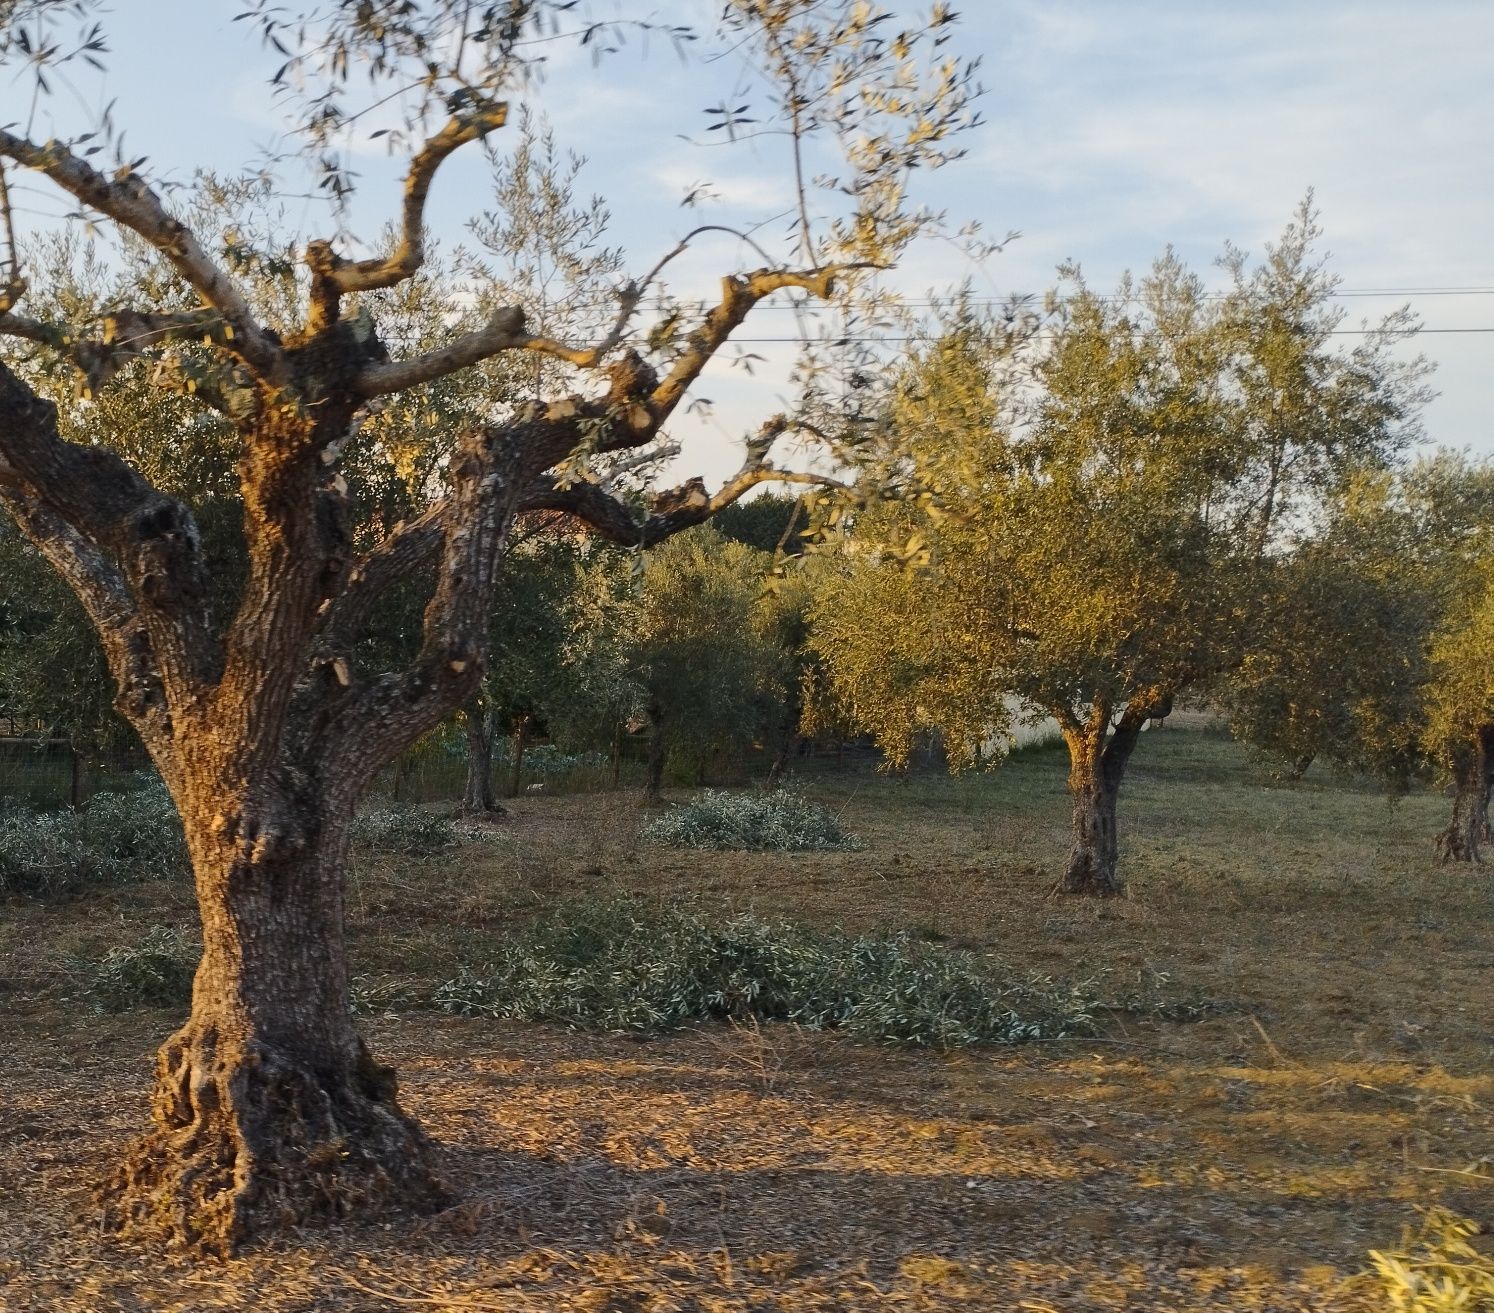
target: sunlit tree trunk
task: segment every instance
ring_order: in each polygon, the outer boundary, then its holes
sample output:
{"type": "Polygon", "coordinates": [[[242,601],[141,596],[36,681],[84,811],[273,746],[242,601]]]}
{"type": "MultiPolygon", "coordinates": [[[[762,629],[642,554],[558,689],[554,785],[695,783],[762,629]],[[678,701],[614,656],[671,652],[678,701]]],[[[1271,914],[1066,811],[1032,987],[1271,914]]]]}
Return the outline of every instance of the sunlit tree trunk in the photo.
{"type": "MultiPolygon", "coordinates": [[[[191,513],[104,451],[60,442],[53,413],[0,365],[0,434],[34,481],[52,483],[59,507],[78,506],[86,536],[29,494],[0,486],[0,496],[31,539],[68,578],[95,622],[118,689],[117,706],[141,734],[181,815],[194,874],[204,944],[188,1021],[159,1051],[150,1129],[103,1188],[107,1220],[118,1228],[227,1252],[261,1230],[384,1201],[425,1208],[445,1197],[425,1136],[400,1108],[393,1073],[370,1057],[351,1016],[343,927],[345,862],[354,807],[380,769],[474,693],[482,669],[486,602],[519,501],[523,467],[503,475],[492,467],[490,438],[473,434],[453,476],[453,499],[467,502],[464,522],[434,531],[421,552],[437,572],[420,654],[398,675],[356,671],[348,654],[369,607],[408,559],[371,553],[351,576],[345,490],[319,458],[327,433],[344,433],[354,403],[336,393],[305,407],[270,400],[245,428],[242,479],[249,570],[236,614],[221,632],[210,619],[212,590],[191,513]]],[[[325,345],[298,383],[314,398],[320,374],[357,345],[343,339],[325,345]]]]}
{"type": "Polygon", "coordinates": [[[1437,837],[1435,845],[1436,858],[1439,863],[1481,863],[1483,850],[1488,835],[1490,794],[1494,784],[1494,726],[1481,727],[1466,740],[1452,756],[1453,812],[1448,825],[1437,837]]]}
{"type": "Polygon", "coordinates": [[[1103,897],[1118,896],[1125,887],[1119,871],[1118,802],[1123,775],[1146,721],[1169,714],[1171,698],[1152,696],[1142,700],[1133,700],[1111,730],[1109,708],[1099,704],[1085,725],[1070,723],[1063,733],[1070,758],[1068,785],[1071,798],[1073,846],[1060,887],[1067,893],[1103,897]]]}
{"type": "Polygon", "coordinates": [[[287,795],[275,772],[247,769],[237,779],[179,780],[174,788],[193,862],[204,939],[189,1018],[158,1053],[150,1133],[136,1143],[105,1187],[106,1220],[120,1229],[169,1234],[186,1243],[226,1251],[276,1219],[348,1215],[370,1204],[435,1205],[446,1197],[426,1136],[399,1106],[394,1072],[374,1059],[355,1028],[350,1006],[344,937],[343,878],[352,808],[349,790],[335,787],[326,798],[287,795]],[[254,814],[269,801],[273,819],[254,814]]]}

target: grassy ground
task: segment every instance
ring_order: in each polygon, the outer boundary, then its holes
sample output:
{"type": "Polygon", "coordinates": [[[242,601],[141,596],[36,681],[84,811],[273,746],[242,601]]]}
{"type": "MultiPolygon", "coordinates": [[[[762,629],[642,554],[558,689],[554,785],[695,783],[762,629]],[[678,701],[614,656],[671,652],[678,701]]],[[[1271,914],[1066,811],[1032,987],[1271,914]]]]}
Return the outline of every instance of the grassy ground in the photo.
{"type": "Polygon", "coordinates": [[[387,998],[480,964],[513,925],[565,895],[628,890],[855,928],[901,928],[991,955],[993,965],[1173,1000],[1185,1022],[1115,1014],[1103,1038],[943,1055],[865,1048],[787,1027],[707,1027],[645,1041],[410,1013],[371,1019],[375,1048],[402,1068],[406,1103],[442,1141],[466,1202],[435,1218],[318,1232],[224,1265],[188,1266],[101,1240],[90,1230],[89,1183],[144,1117],[149,1053],[175,1020],[161,1011],[93,1018],[72,1002],[82,961],[155,925],[190,922],[190,892],[177,885],[137,885],[57,907],[13,902],[0,909],[0,1017],[11,1053],[0,1083],[0,1307],[22,1310],[591,1310],[596,1313],[793,1309],[1168,1310],[1365,1310],[1389,1307],[1351,1279],[1372,1246],[1393,1244],[1418,1205],[1436,1201],[1488,1220],[1494,1155],[1494,884],[1487,873],[1433,869],[1430,842],[1448,804],[1430,793],[1397,804],[1327,776],[1284,787],[1224,739],[1196,725],[1145,735],[1121,800],[1129,898],[1104,904],[1051,898],[1068,833],[1061,752],[1030,751],[997,774],[958,780],[827,774],[805,783],[868,840],[865,852],[800,856],[660,852],[638,843],[639,812],[631,796],[525,797],[496,836],[439,862],[403,865],[365,858],[352,879],[351,910],[359,987],[387,998]]]}

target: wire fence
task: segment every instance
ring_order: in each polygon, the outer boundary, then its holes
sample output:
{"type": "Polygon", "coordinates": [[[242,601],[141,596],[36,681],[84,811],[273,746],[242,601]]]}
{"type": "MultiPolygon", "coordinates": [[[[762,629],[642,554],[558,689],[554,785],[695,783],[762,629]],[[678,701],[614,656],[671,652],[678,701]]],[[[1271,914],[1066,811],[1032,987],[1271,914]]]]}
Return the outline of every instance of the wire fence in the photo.
{"type": "MultiPolygon", "coordinates": [[[[0,802],[10,799],[36,809],[83,806],[96,793],[129,790],[139,772],[154,770],[144,750],[85,753],[67,739],[48,737],[0,719],[0,746],[0,802]]],[[[494,790],[500,797],[539,792],[559,794],[608,791],[642,786],[647,752],[646,736],[629,734],[618,743],[616,752],[564,753],[543,740],[527,745],[516,766],[511,739],[496,742],[492,770],[494,790]]],[[[370,792],[391,802],[414,804],[454,803],[464,795],[467,767],[465,752],[414,749],[384,770],[370,792]]],[[[807,740],[798,746],[789,769],[819,770],[864,767],[879,757],[866,743],[853,741],[817,743],[807,740]]],[[[710,765],[698,778],[670,775],[674,784],[740,785],[765,772],[771,754],[760,746],[710,765]]]]}
{"type": "Polygon", "coordinates": [[[79,751],[69,740],[30,734],[0,735],[0,799],[13,799],[37,808],[80,806],[96,793],[128,786],[132,774],[152,767],[144,751],[121,751],[90,755],[79,751]]]}

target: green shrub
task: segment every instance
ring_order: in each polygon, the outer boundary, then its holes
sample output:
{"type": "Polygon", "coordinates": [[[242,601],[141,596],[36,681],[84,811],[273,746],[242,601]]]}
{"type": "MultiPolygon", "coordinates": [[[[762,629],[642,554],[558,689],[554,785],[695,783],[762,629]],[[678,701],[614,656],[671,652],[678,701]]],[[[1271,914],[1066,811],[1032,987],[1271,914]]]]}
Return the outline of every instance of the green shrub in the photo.
{"type": "MultiPolygon", "coordinates": [[[[527,747],[522,759],[522,772],[525,777],[537,777],[544,781],[558,780],[577,772],[599,773],[610,768],[609,754],[595,751],[571,753],[554,744],[537,744],[527,747]]],[[[511,738],[502,738],[495,743],[493,758],[494,770],[500,774],[512,771],[513,745],[511,738]]]]}
{"type": "Polygon", "coordinates": [[[812,851],[860,849],[860,839],[844,830],[833,812],[793,791],[784,789],[759,793],[707,790],[686,804],[674,808],[645,827],[643,833],[645,840],[667,846],[706,849],[812,851]]]}
{"type": "Polygon", "coordinates": [[[119,883],[156,877],[179,878],[190,870],[183,830],[170,796],[159,780],[151,780],[129,793],[98,793],[83,809],[36,812],[13,804],[0,808],[0,892],[58,897],[90,884],[119,883]]]}
{"type": "Polygon", "coordinates": [[[156,926],[136,944],[113,948],[100,960],[87,968],[88,981],[86,995],[98,1011],[121,1012],[137,1006],[180,1006],[190,1001],[193,977],[200,954],[199,947],[179,931],[156,926]]]}
{"type": "Polygon", "coordinates": [[[1494,1313],[1494,1257],[1468,1242],[1482,1230],[1479,1223],[1461,1217],[1441,1206],[1426,1209],[1418,1232],[1407,1232],[1398,1251],[1370,1251],[1372,1270],[1367,1279],[1394,1313],[1494,1313]]]}
{"type": "Polygon", "coordinates": [[[83,844],[96,868],[114,879],[146,878],[152,875],[185,875],[191,869],[183,831],[173,800],[162,783],[154,779],[136,791],[125,793],[99,793],[77,814],[83,844]]]}
{"type": "Polygon", "coordinates": [[[353,840],[376,850],[416,857],[433,856],[454,847],[459,837],[457,827],[451,819],[436,812],[412,806],[392,805],[360,813],[354,821],[353,840]]]}
{"type": "Polygon", "coordinates": [[[916,942],[905,935],[862,937],[822,933],[742,915],[714,925],[700,909],[663,909],[628,898],[564,903],[509,943],[497,960],[481,972],[466,970],[437,988],[432,1001],[444,1011],[625,1031],[660,1031],[698,1019],[728,1017],[791,1021],[810,1028],[842,1030],[859,1040],[948,1048],[980,1043],[1008,1043],[1080,1033],[1091,1027],[1092,1005],[1081,993],[1042,982],[998,983],[967,953],[916,942]]]}

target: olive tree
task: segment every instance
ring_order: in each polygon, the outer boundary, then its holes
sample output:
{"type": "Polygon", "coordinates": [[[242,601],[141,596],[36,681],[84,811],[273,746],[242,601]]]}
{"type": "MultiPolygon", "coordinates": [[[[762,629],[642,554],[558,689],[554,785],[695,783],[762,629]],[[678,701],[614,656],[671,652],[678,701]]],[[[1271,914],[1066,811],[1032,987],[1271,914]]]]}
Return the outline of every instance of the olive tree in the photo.
{"type": "MultiPolygon", "coordinates": [[[[871,5],[803,0],[727,0],[713,32],[760,73],[760,123],[781,130],[801,216],[780,254],[755,244],[752,266],[727,265],[714,300],[673,310],[677,331],[647,333],[640,317],[662,271],[700,232],[618,287],[607,326],[582,342],[538,332],[520,305],[500,304],[428,346],[381,337],[370,306],[421,276],[428,254],[426,203],[445,161],[472,143],[499,141],[514,97],[539,98],[524,58],[534,36],[563,38],[572,4],[332,0],[313,9],[239,0],[248,21],[235,28],[288,52],[274,80],[326,194],[342,201],[355,184],[339,145],[376,101],[405,110],[393,143],[407,160],[400,205],[385,243],[357,248],[344,239],[345,209],[318,238],[274,228],[273,251],[294,251],[296,267],[273,305],[251,297],[248,277],[274,255],[250,233],[197,221],[106,121],[42,141],[15,123],[0,129],[0,167],[60,194],[74,223],[121,234],[152,257],[152,276],[129,280],[103,313],[58,312],[9,245],[0,310],[0,335],[16,345],[0,365],[0,503],[73,591],[97,632],[125,715],[152,756],[181,813],[194,871],[204,944],[188,1019],[159,1055],[149,1133],[130,1150],[104,1191],[109,1225],[224,1249],[269,1227],[386,1204],[432,1205],[446,1196],[426,1135],[400,1105],[394,1071],[374,1059],[352,1020],[344,942],[344,867],[354,806],[379,769],[470,698],[486,667],[490,598],[514,517],[531,508],[573,513],[634,546],[660,540],[775,478],[768,448],[794,421],[773,417],[749,440],[741,470],[712,494],[696,481],[637,510],[595,479],[590,462],[658,442],[706,368],[758,304],[780,292],[821,299],[852,295],[865,269],[889,265],[929,221],[906,199],[911,176],[950,157],[952,136],[970,121],[970,70],[942,48],[949,13],[895,35],[871,5]],[[216,577],[193,508],[86,428],[64,433],[56,406],[29,383],[22,354],[70,366],[88,397],[102,401],[121,372],[135,367],[232,435],[245,565],[241,582],[216,577]],[[491,395],[482,421],[456,433],[441,495],[412,517],[356,535],[352,487],[342,470],[365,422],[410,393],[497,359],[523,357],[565,367],[539,394],[491,395]],[[359,660],[359,636],[384,596],[415,576],[430,580],[412,654],[393,669],[359,660]],[[824,187],[803,170],[826,159],[824,187]]],[[[0,60],[50,87],[59,61],[107,57],[93,0],[18,0],[0,9],[0,60]]],[[[195,419],[180,428],[181,447],[193,445],[195,419]]]]}
{"type": "Polygon", "coordinates": [[[1489,804],[1494,785],[1494,660],[1494,555],[1486,554],[1471,565],[1466,585],[1439,627],[1431,646],[1431,677],[1427,691],[1425,737],[1430,751],[1452,780],[1453,812],[1446,828],[1435,839],[1437,861],[1481,863],[1484,846],[1489,842],[1489,804]]]}
{"type": "Polygon", "coordinates": [[[867,442],[876,485],[899,484],[902,497],[858,513],[838,580],[817,605],[818,649],[830,672],[833,699],[875,733],[894,759],[905,758],[920,724],[942,729],[953,767],[973,762],[1007,715],[1007,696],[1056,719],[1069,752],[1074,841],[1061,886],[1072,893],[1119,893],[1117,800],[1127,765],[1148,720],[1167,715],[1178,697],[1236,667],[1256,633],[1254,622],[1288,527],[1349,472],[1388,461],[1415,433],[1420,365],[1398,363],[1390,351],[1408,327],[1396,316],[1348,352],[1333,343],[1332,282],[1311,252],[1317,228],[1306,206],[1257,267],[1231,254],[1232,291],[1218,300],[1169,253],[1146,278],[1102,296],[1070,268],[1045,332],[1024,336],[967,315],[915,356],[888,406],[880,436],[867,442]]]}
{"type": "Polygon", "coordinates": [[[673,537],[641,558],[615,553],[595,553],[582,567],[572,606],[573,628],[566,669],[570,705],[556,716],[564,734],[595,743],[605,742],[620,725],[642,726],[648,734],[643,803],[658,804],[669,761],[691,767],[701,779],[713,763],[739,753],[773,721],[783,702],[785,666],[774,638],[774,598],[765,591],[772,558],[742,543],[725,539],[710,524],[673,537]]]}
{"type": "Polygon", "coordinates": [[[1446,600],[1427,573],[1412,520],[1395,501],[1397,480],[1378,474],[1353,481],[1319,525],[1270,562],[1255,615],[1254,633],[1241,662],[1218,683],[1212,694],[1236,737],[1284,764],[1291,779],[1300,779],[1317,759],[1379,780],[1399,792],[1424,768],[1423,725],[1430,638],[1446,600]]]}
{"type": "Polygon", "coordinates": [[[577,584],[579,544],[573,535],[560,532],[554,517],[536,517],[540,522],[520,531],[522,540],[509,549],[491,608],[488,670],[481,690],[462,710],[469,754],[463,808],[466,812],[499,812],[492,785],[492,746],[495,733],[506,732],[512,736],[511,771],[506,793],[517,794],[521,781],[524,753],[537,725],[547,722],[554,711],[570,694],[570,673],[565,663],[571,593],[577,584]]]}
{"type": "Polygon", "coordinates": [[[1442,862],[1479,862],[1489,840],[1488,807],[1494,780],[1494,729],[1488,706],[1490,534],[1494,529],[1494,467],[1444,450],[1394,472],[1353,480],[1317,529],[1274,563],[1274,582],[1257,613],[1256,635],[1241,664],[1222,685],[1221,700],[1237,736],[1298,765],[1319,756],[1403,790],[1414,776],[1436,774],[1448,780],[1453,816],[1435,841],[1436,856],[1442,862]]]}
{"type": "Polygon", "coordinates": [[[1414,579],[1427,620],[1422,646],[1425,678],[1418,688],[1417,742],[1424,762],[1449,783],[1453,805],[1449,825],[1436,837],[1435,850],[1438,861],[1479,863],[1490,840],[1488,811],[1494,786],[1494,731],[1491,727],[1488,683],[1490,627],[1491,547],[1494,543],[1494,463],[1442,450],[1413,463],[1390,492],[1384,516],[1397,526],[1396,567],[1414,579]]]}

